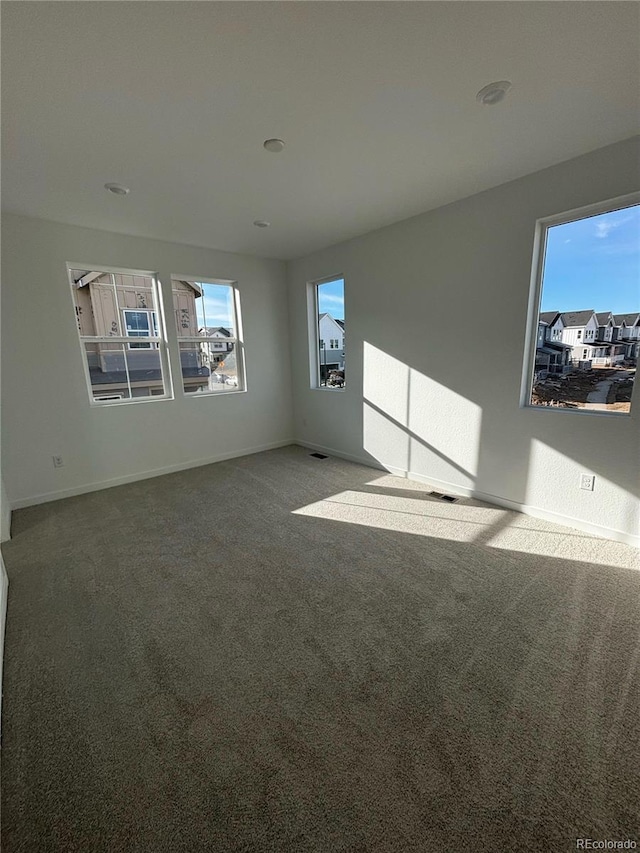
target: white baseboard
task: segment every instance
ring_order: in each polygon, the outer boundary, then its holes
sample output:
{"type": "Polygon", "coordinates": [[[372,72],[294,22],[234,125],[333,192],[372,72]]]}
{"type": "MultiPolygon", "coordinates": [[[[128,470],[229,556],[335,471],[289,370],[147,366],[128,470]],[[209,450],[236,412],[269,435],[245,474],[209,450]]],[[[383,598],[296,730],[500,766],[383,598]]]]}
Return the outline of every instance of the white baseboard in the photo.
{"type": "Polygon", "coordinates": [[[254,454],[291,445],[295,443],[292,439],[288,439],[208,457],[124,476],[37,495],[11,502],[11,509],[14,510],[44,503],[58,500],[160,476],[231,459],[254,454]]]}
{"type": "Polygon", "coordinates": [[[332,448],[306,441],[294,440],[293,443],[303,448],[313,450],[328,455],[337,457],[358,464],[378,470],[389,470],[380,464],[373,460],[342,452],[332,448]]]}
{"type": "Polygon", "coordinates": [[[366,466],[376,470],[384,470],[394,475],[435,487],[439,490],[461,496],[468,497],[568,527],[603,538],[612,540],[640,548],[640,536],[613,528],[595,524],[567,515],[522,503],[481,491],[399,468],[375,462],[331,448],[296,440],[295,444],[366,466]]]}
{"type": "Polygon", "coordinates": [[[460,496],[469,497],[537,518],[572,528],[603,538],[617,541],[640,548],[640,537],[623,531],[589,522],[567,515],[522,503],[481,491],[465,487],[435,478],[428,478],[416,473],[409,472],[401,475],[416,481],[436,486],[440,491],[451,492],[460,496]]]}

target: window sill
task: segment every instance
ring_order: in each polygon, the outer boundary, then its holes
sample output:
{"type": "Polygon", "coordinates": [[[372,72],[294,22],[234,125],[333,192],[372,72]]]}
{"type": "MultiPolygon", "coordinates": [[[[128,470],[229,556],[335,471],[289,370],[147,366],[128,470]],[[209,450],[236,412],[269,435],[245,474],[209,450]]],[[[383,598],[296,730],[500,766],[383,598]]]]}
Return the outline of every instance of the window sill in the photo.
{"type": "Polygon", "coordinates": [[[172,401],[176,398],[172,396],[158,396],[160,395],[146,398],[114,401],[96,402],[89,400],[90,408],[98,409],[114,407],[125,407],[148,403],[172,401]]]}

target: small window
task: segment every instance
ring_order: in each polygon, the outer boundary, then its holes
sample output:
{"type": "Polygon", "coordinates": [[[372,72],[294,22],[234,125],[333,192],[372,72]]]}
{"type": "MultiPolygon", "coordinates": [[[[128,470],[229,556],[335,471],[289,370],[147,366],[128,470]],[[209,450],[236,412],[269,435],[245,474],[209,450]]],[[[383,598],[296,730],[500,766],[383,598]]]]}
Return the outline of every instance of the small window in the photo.
{"type": "MultiPolygon", "coordinates": [[[[150,311],[128,310],[123,310],[124,318],[125,334],[130,337],[143,337],[158,336],[158,331],[157,317],[155,311],[150,311]]],[[[129,349],[142,348],[150,349],[153,345],[150,343],[137,342],[128,344],[129,349]]]]}
{"type": "Polygon", "coordinates": [[[152,397],[165,399],[171,396],[167,358],[166,341],[160,332],[158,284],[154,273],[98,268],[91,269],[77,265],[68,265],[74,309],[91,403],[97,405],[125,403],[152,397]]]}
{"type": "Polygon", "coordinates": [[[239,324],[239,294],[235,283],[221,280],[203,280],[177,276],[172,276],[173,301],[176,320],[183,387],[185,393],[198,396],[240,391],[245,388],[243,347],[239,324]]]}
{"type": "Polygon", "coordinates": [[[311,372],[311,387],[339,390],[344,388],[346,383],[344,334],[345,326],[344,293],[344,280],[339,277],[311,283],[308,285],[309,302],[311,372]]]}
{"type": "Polygon", "coordinates": [[[640,343],[637,339],[630,343],[620,340],[607,329],[604,339],[595,333],[599,314],[613,315],[619,323],[628,319],[640,325],[640,292],[637,283],[640,278],[640,194],[635,193],[622,199],[542,220],[537,223],[534,271],[530,306],[530,331],[523,385],[523,405],[625,415],[629,413],[640,343]],[[554,324],[554,332],[550,340],[540,341],[536,331],[541,320],[554,324]]]}

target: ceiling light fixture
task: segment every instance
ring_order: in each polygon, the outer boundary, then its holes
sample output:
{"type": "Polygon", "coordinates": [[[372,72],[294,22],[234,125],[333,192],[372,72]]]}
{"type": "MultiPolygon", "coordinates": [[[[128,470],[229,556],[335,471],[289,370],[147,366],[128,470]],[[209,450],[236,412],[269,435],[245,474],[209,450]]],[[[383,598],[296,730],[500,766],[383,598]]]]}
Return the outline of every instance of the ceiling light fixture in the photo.
{"type": "Polygon", "coordinates": [[[512,86],[511,82],[505,80],[491,83],[482,88],[476,95],[476,100],[483,105],[494,105],[502,101],[512,86]]]}
{"type": "Polygon", "coordinates": [[[263,220],[256,220],[253,222],[254,226],[261,228],[265,228],[270,226],[270,222],[263,220]]]}
{"type": "Polygon", "coordinates": [[[130,192],[130,188],[118,183],[106,183],[104,186],[105,189],[114,194],[122,196],[128,195],[130,192]]]}
{"type": "Polygon", "coordinates": [[[273,138],[272,139],[268,139],[263,143],[263,147],[268,151],[274,153],[278,153],[282,151],[285,147],[285,143],[282,139],[273,138]]]}

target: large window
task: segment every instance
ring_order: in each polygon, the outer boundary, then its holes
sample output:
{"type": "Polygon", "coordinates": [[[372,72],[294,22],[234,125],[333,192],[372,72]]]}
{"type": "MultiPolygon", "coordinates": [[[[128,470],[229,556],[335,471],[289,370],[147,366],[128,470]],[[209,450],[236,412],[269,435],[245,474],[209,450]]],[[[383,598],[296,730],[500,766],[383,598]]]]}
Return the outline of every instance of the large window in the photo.
{"type": "Polygon", "coordinates": [[[636,193],[623,199],[538,221],[527,355],[524,377],[523,405],[624,415],[629,414],[640,344],[640,195],[636,193]]]}
{"type": "Polygon", "coordinates": [[[239,295],[234,282],[215,280],[204,281],[174,276],[172,282],[183,386],[186,393],[200,395],[243,390],[245,386],[242,338],[240,330],[240,314],[239,295]]]}
{"type": "Polygon", "coordinates": [[[345,332],[344,281],[341,277],[312,283],[309,287],[309,307],[310,311],[312,387],[336,390],[344,388],[346,383],[345,360],[345,332]]]}
{"type": "Polygon", "coordinates": [[[160,308],[157,279],[153,273],[121,270],[90,269],[73,267],[69,269],[70,281],[88,388],[91,402],[97,405],[131,402],[145,398],[170,396],[166,342],[159,329],[160,308]]]}

